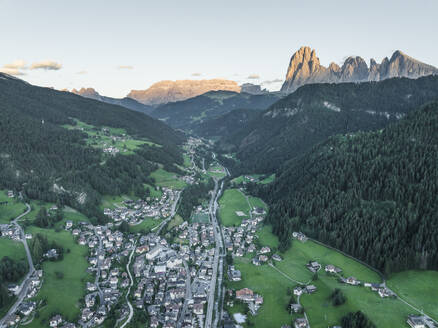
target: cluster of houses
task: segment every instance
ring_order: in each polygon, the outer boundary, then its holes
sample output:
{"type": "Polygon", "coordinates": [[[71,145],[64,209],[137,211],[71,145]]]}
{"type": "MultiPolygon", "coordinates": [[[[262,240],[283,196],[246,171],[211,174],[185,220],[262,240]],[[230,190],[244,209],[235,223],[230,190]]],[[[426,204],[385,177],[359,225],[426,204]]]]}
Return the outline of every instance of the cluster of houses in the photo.
{"type": "MultiPolygon", "coordinates": [[[[75,224],[70,221],[66,221],[66,229],[70,231],[80,245],[88,246],[89,250],[87,259],[89,264],[87,271],[94,274],[95,278],[94,282],[87,282],[86,289],[86,293],[78,322],[83,327],[87,328],[97,326],[103,323],[109,312],[118,301],[123,292],[129,285],[129,279],[127,273],[121,263],[122,259],[128,257],[130,253],[134,248],[135,242],[134,236],[130,235],[125,236],[122,232],[112,229],[114,225],[112,222],[102,226],[95,226],[87,222],[82,222],[75,224]]],[[[66,322],[61,315],[57,314],[50,321],[50,327],[64,327],[69,328],[74,327],[74,323],[66,322]]],[[[122,312],[128,312],[122,308],[122,312]]]]}
{"type": "Polygon", "coordinates": [[[109,147],[104,146],[103,151],[103,152],[114,156],[118,153],[121,151],[116,147],[112,146],[107,146],[109,147]]]}
{"type": "Polygon", "coordinates": [[[213,245],[214,241],[212,228],[198,223],[189,224],[184,222],[175,228],[179,235],[179,239],[186,242],[170,244],[163,238],[151,233],[140,237],[133,268],[136,284],[134,296],[136,308],[146,308],[150,317],[150,326],[170,328],[178,327],[202,327],[208,293],[212,276],[214,252],[213,245]]]}
{"type": "Polygon", "coordinates": [[[426,316],[410,315],[407,320],[408,325],[413,328],[432,328],[436,327],[434,323],[430,318],[426,316]]]}
{"type": "Polygon", "coordinates": [[[125,200],[122,205],[113,209],[107,208],[104,209],[104,214],[114,220],[114,222],[118,223],[125,221],[132,225],[139,224],[145,219],[153,218],[157,219],[161,217],[166,218],[171,214],[171,208],[176,196],[175,192],[171,189],[167,188],[162,188],[162,194],[161,198],[151,198],[149,197],[145,200],[139,200],[135,201],[131,200],[125,200]]]}
{"type": "Polygon", "coordinates": [[[260,307],[263,303],[263,298],[261,295],[254,293],[251,289],[247,288],[242,288],[244,289],[236,290],[235,293],[235,299],[243,302],[247,304],[250,311],[253,315],[255,315],[260,307]]]}
{"type": "Polygon", "coordinates": [[[2,237],[11,239],[17,241],[21,240],[21,235],[20,230],[16,225],[12,224],[0,224],[0,236],[2,237]]]}
{"type": "Polygon", "coordinates": [[[259,223],[263,221],[263,216],[264,212],[263,209],[256,209],[254,213],[254,218],[246,219],[242,220],[241,224],[237,227],[223,227],[224,245],[227,251],[232,253],[233,256],[240,257],[244,256],[248,253],[254,253],[257,251],[257,247],[255,241],[257,237],[256,233],[259,223]]]}
{"type": "Polygon", "coordinates": [[[35,297],[42,286],[43,270],[36,270],[22,285],[10,284],[8,286],[8,290],[10,294],[15,295],[19,295],[23,288],[27,288],[26,290],[26,294],[24,297],[22,302],[17,306],[17,310],[12,314],[6,318],[5,323],[9,326],[15,326],[19,325],[27,320],[36,309],[37,303],[30,300],[35,297]]]}

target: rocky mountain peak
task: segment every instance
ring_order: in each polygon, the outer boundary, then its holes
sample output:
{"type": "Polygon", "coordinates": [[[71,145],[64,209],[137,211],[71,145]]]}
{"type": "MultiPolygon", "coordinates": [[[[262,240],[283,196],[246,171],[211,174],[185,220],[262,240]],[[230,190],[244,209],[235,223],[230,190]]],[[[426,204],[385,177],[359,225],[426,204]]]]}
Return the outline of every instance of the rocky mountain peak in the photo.
{"type": "Polygon", "coordinates": [[[93,88],[82,88],[78,90],[76,89],[72,89],[71,92],[78,95],[88,98],[97,99],[98,99],[102,96],[93,88]]]}
{"type": "Polygon", "coordinates": [[[425,64],[405,54],[399,50],[395,51],[389,60],[386,56],[379,65],[374,59],[370,59],[370,66],[368,66],[363,58],[358,56],[351,56],[346,59],[340,68],[336,63],[331,63],[328,68],[321,65],[315,50],[308,47],[301,47],[298,51],[293,54],[290,61],[286,75],[286,79],[281,90],[282,92],[291,93],[304,84],[315,83],[334,83],[347,82],[378,81],[393,77],[398,77],[419,78],[417,77],[433,74],[438,74],[438,69],[430,65],[425,64]]]}

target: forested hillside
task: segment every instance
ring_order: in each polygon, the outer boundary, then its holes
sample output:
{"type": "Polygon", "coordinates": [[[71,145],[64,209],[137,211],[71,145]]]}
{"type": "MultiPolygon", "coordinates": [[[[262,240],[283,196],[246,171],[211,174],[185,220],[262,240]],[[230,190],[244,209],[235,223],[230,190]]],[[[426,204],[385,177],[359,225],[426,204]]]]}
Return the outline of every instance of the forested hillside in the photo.
{"type": "Polygon", "coordinates": [[[26,196],[47,201],[64,203],[79,208],[90,215],[99,216],[96,210],[101,194],[142,193],[144,182],[151,182],[149,175],[160,163],[170,170],[177,170],[173,163],[183,164],[183,160],[178,145],[184,139],[181,135],[162,123],[143,114],[118,106],[107,104],[68,93],[33,86],[7,75],[0,74],[0,111],[2,118],[0,122],[0,184],[3,188],[23,190],[26,196]],[[145,140],[136,150],[125,155],[105,155],[102,150],[91,146],[87,140],[90,136],[79,129],[67,130],[63,125],[76,125],[78,120],[93,126],[98,130],[103,127],[116,128],[140,140],[145,140]]]}
{"type": "Polygon", "coordinates": [[[252,95],[244,93],[240,93],[229,91],[211,91],[202,95],[182,101],[170,103],[157,107],[150,115],[164,121],[171,126],[175,128],[190,130],[203,122],[216,118],[233,110],[243,108],[248,108],[254,110],[263,110],[267,108],[272,104],[279,99],[279,95],[273,93],[260,95],[252,95]]]}
{"type": "Polygon", "coordinates": [[[436,196],[438,192],[438,103],[434,102],[412,113],[405,118],[383,130],[373,132],[338,135],[315,147],[307,154],[288,163],[287,167],[272,185],[259,191],[270,204],[269,222],[274,226],[274,231],[280,238],[283,249],[287,247],[293,231],[301,230],[310,236],[344,251],[387,273],[415,268],[438,270],[438,204],[436,196]]]}
{"type": "Polygon", "coordinates": [[[438,76],[428,76],[416,80],[403,78],[398,78],[377,82],[330,84],[318,84],[306,85],[300,88],[292,94],[278,101],[267,110],[251,121],[247,126],[220,143],[225,150],[229,152],[229,145],[234,143],[234,149],[237,153],[237,157],[241,162],[243,171],[261,173],[274,172],[279,169],[284,162],[308,151],[316,144],[335,134],[380,129],[402,117],[407,113],[429,101],[438,100],[438,76]]]}
{"type": "Polygon", "coordinates": [[[253,119],[258,116],[258,111],[253,110],[249,109],[236,109],[217,118],[212,119],[202,123],[194,127],[194,133],[200,136],[209,138],[214,137],[227,137],[235,133],[239,130],[243,128],[253,119]]]}

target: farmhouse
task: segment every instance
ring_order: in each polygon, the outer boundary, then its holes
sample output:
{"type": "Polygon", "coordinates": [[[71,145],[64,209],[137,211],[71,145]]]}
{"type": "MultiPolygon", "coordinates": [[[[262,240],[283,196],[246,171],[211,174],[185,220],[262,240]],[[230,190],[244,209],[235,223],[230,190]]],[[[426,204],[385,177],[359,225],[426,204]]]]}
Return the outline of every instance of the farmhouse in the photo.
{"type": "Polygon", "coordinates": [[[243,289],[236,291],[236,298],[243,301],[252,301],[254,297],[253,296],[253,292],[251,289],[247,288],[243,288],[243,289]]]}
{"type": "Polygon", "coordinates": [[[305,328],[309,327],[308,324],[307,320],[304,318],[297,318],[294,323],[295,328],[305,328]]]}
{"type": "Polygon", "coordinates": [[[343,271],[341,269],[336,267],[333,265],[330,264],[325,266],[325,271],[329,273],[339,273],[343,271]]]}
{"type": "Polygon", "coordinates": [[[321,269],[321,264],[317,263],[319,262],[313,261],[309,261],[309,262],[306,266],[311,272],[315,273],[321,269]]]}
{"type": "Polygon", "coordinates": [[[361,282],[354,277],[349,277],[344,281],[348,284],[353,285],[359,285],[360,283],[361,282]]]}

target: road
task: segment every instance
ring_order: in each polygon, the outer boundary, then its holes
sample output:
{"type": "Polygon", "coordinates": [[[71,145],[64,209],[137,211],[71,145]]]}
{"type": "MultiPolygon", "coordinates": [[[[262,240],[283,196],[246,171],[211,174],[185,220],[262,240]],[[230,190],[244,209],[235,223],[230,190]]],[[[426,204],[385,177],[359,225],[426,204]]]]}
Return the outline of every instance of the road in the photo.
{"type": "Polygon", "coordinates": [[[100,301],[100,305],[103,305],[104,303],[104,296],[100,286],[99,281],[101,273],[102,261],[99,257],[99,256],[103,251],[102,239],[101,235],[97,233],[96,228],[95,229],[95,235],[97,235],[99,240],[99,246],[97,254],[98,254],[98,260],[96,276],[95,280],[95,284],[97,287],[100,301]]]}
{"type": "Polygon", "coordinates": [[[213,265],[213,272],[209,290],[207,310],[204,327],[207,328],[216,327],[219,319],[217,314],[213,324],[212,325],[213,311],[215,307],[216,313],[218,313],[218,301],[215,302],[216,281],[218,284],[218,290],[221,291],[223,279],[223,263],[224,249],[221,228],[217,220],[218,200],[223,190],[224,185],[223,180],[219,189],[218,179],[214,178],[215,185],[209,205],[209,211],[211,222],[213,228],[216,244],[213,265]]]}
{"type": "Polygon", "coordinates": [[[23,280],[20,286],[20,291],[15,302],[6,314],[0,321],[0,327],[4,327],[6,319],[12,314],[16,312],[19,306],[24,299],[27,294],[30,284],[30,277],[34,274],[35,270],[33,263],[32,258],[25,236],[24,232],[22,228],[18,223],[19,220],[26,215],[31,211],[30,205],[26,202],[26,211],[14,219],[12,222],[20,231],[20,241],[23,243],[28,261],[29,271],[23,280]]]}
{"type": "Polygon", "coordinates": [[[129,308],[129,314],[127,319],[120,327],[120,328],[124,328],[132,319],[134,312],[133,307],[130,301],[129,300],[129,296],[132,285],[133,287],[134,281],[132,275],[130,271],[130,266],[135,250],[135,245],[134,243],[132,251],[129,257],[129,260],[126,266],[126,269],[130,279],[130,285],[125,296],[125,298],[129,308]]]}
{"type": "Polygon", "coordinates": [[[181,191],[177,191],[179,192],[176,192],[176,198],[172,205],[171,212],[170,216],[166,219],[158,226],[152,229],[150,230],[152,231],[156,231],[154,230],[158,229],[156,233],[158,236],[161,232],[161,231],[168,222],[175,216],[176,212],[176,210],[181,193],[181,191]]]}
{"type": "Polygon", "coordinates": [[[181,310],[179,318],[177,322],[177,328],[181,327],[183,321],[187,310],[189,300],[193,299],[192,298],[192,289],[190,275],[190,271],[188,265],[186,261],[182,261],[186,271],[186,292],[182,310],[181,310]]]}

